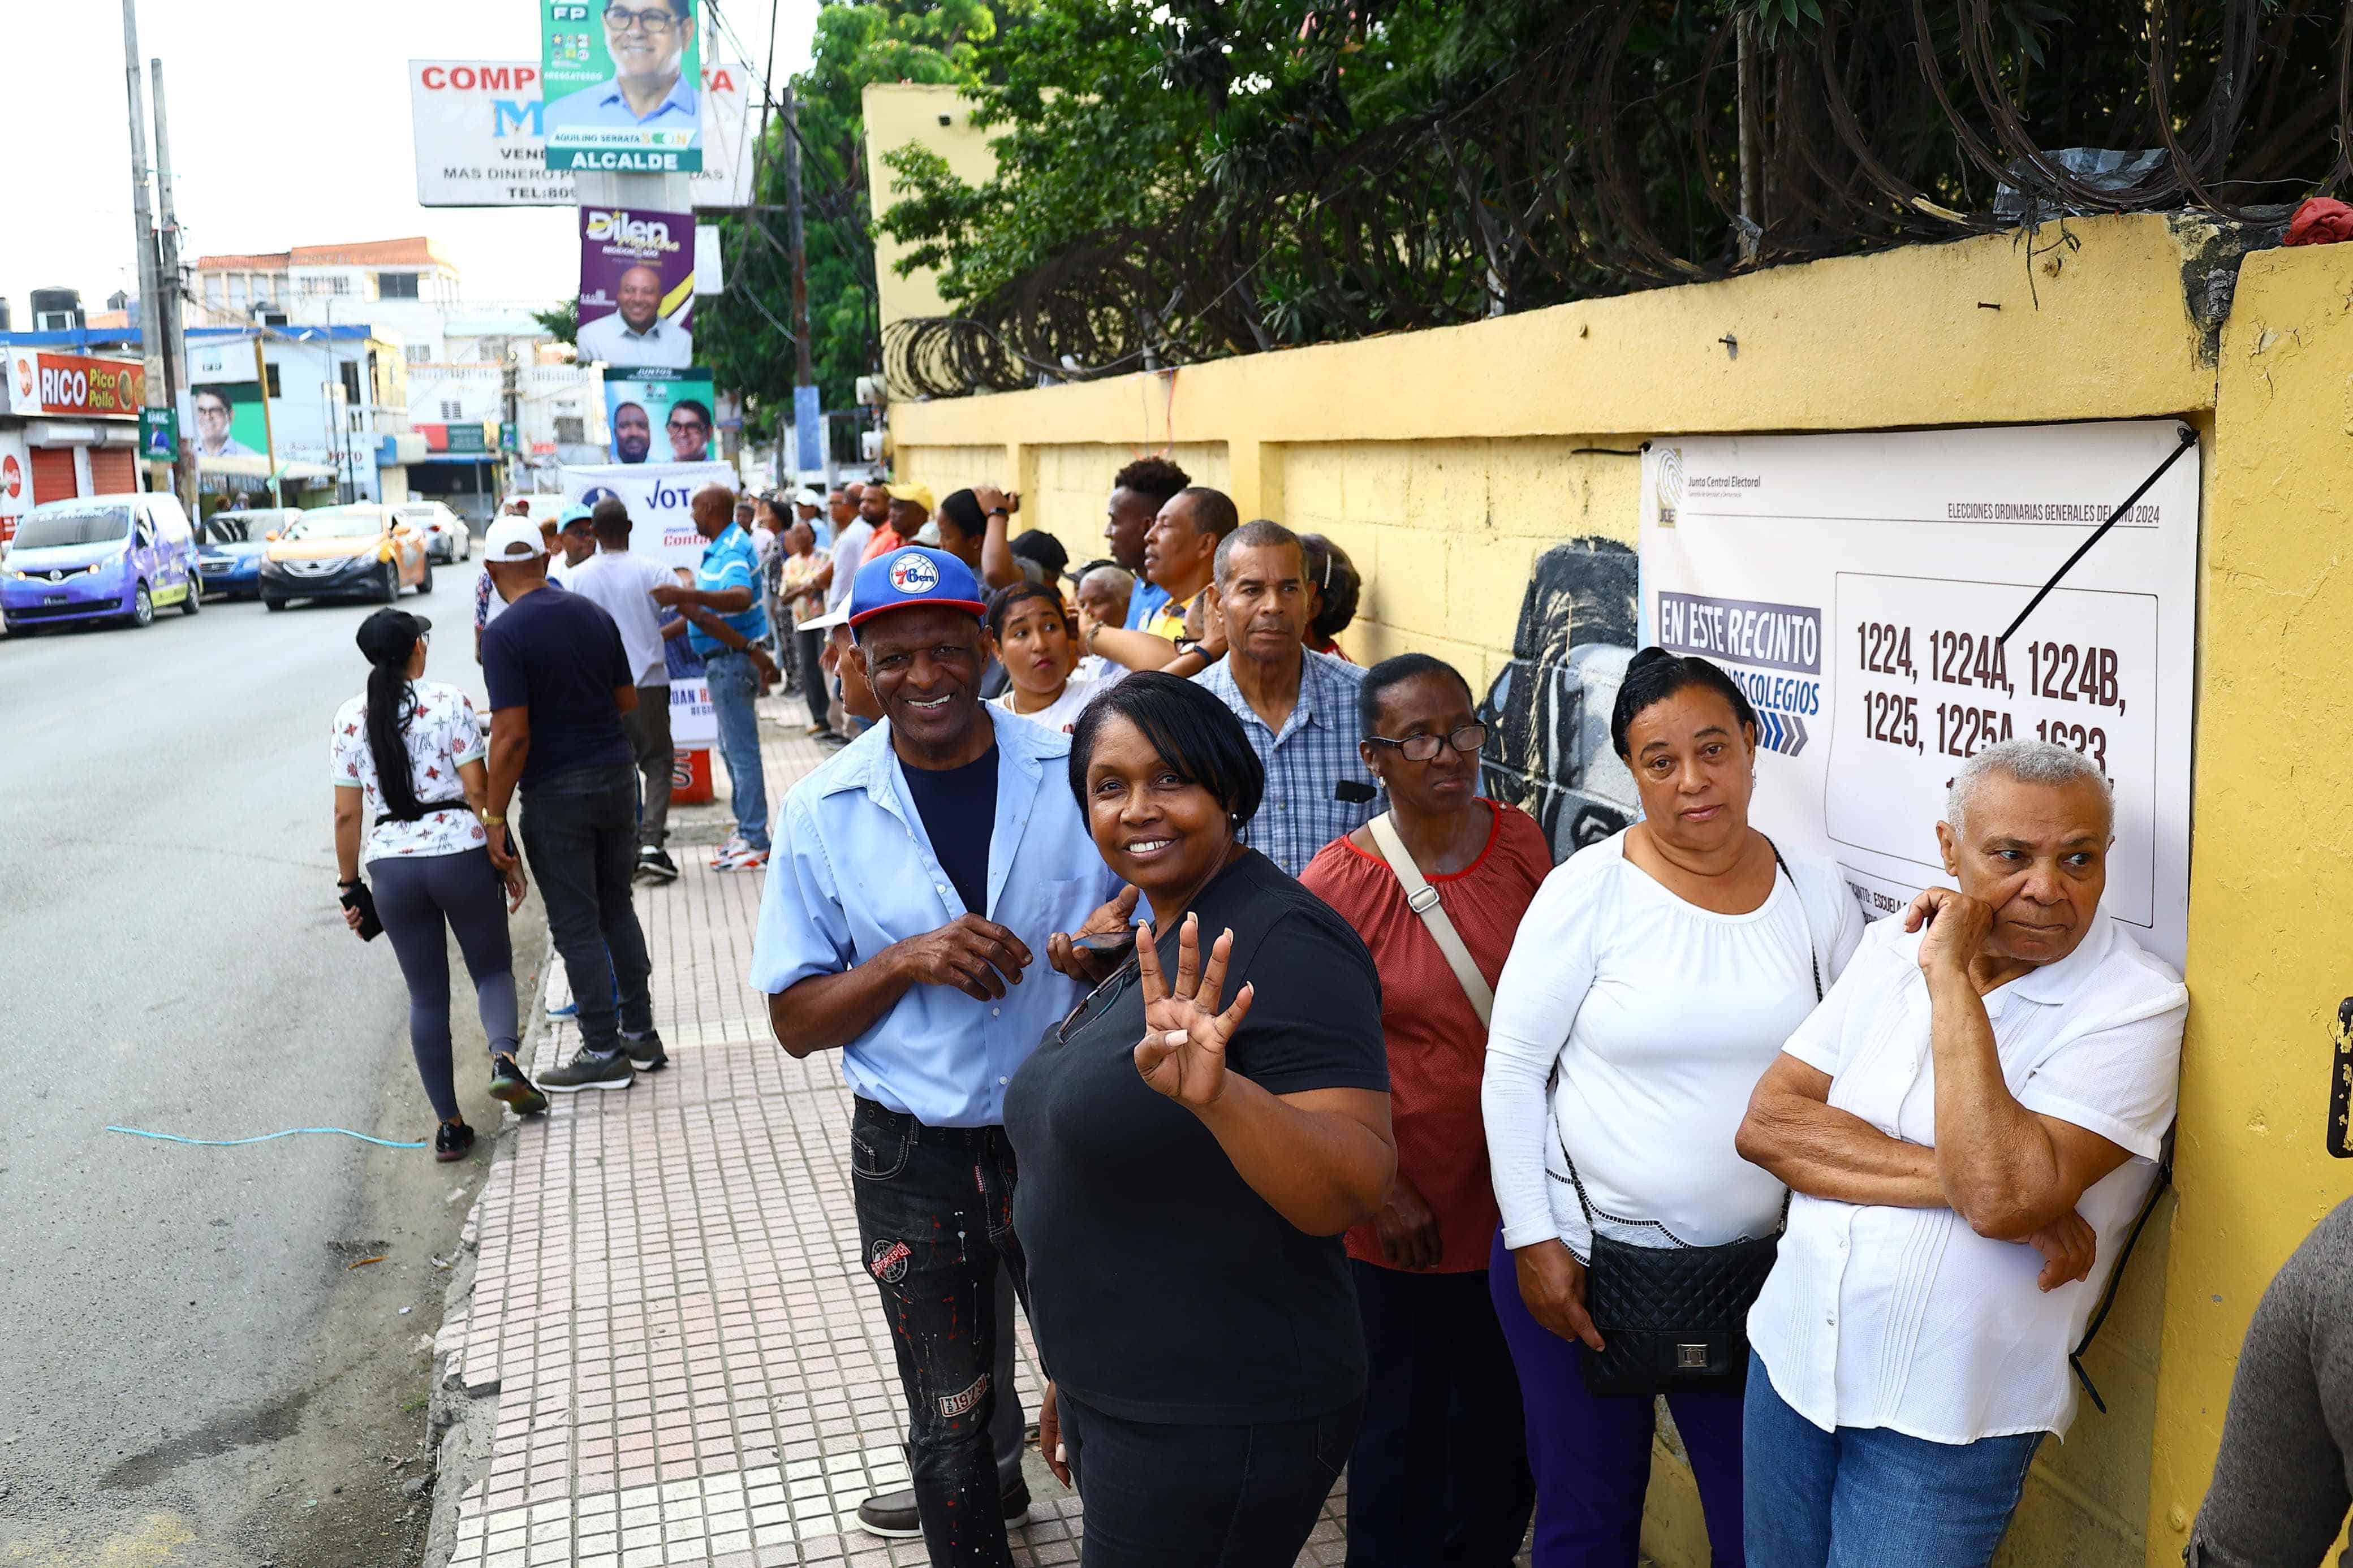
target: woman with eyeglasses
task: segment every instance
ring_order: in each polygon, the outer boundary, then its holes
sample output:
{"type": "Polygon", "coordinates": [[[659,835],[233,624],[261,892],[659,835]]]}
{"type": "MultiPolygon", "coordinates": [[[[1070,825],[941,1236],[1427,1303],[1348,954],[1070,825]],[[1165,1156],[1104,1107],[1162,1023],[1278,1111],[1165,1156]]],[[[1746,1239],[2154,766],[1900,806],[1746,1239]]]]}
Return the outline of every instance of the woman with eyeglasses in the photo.
{"type": "Polygon", "coordinates": [[[487,799],[486,742],[472,702],[458,687],[425,680],[431,624],[424,616],[387,608],[372,613],[358,628],[356,642],[370,667],[365,689],[335,712],[331,744],[334,838],[345,923],[365,940],[378,924],[390,941],[408,991],[411,1050],[437,1118],[436,1158],[448,1163],[465,1157],[475,1139],[459,1107],[453,1079],[448,940],[453,930],[470,976],[490,1054],[490,1093],[524,1115],[545,1110],[547,1100],[517,1064],[518,1015],[507,921],[525,894],[521,865],[501,873],[492,866],[480,816],[487,799]]]}
{"type": "Polygon", "coordinates": [[[1366,1370],[1341,1234],[1376,1213],[1394,1172],[1377,975],[1365,946],[1339,915],[1240,838],[1263,792],[1263,772],[1236,717],[1203,687],[1155,671],[1131,676],[1086,708],[1072,734],[1069,778],[1103,859],[1150,905],[1142,926],[1049,940],[1049,961],[1099,985],[1025,1062],[1005,1097],[1006,1127],[1020,1168],[1013,1210],[1023,1287],[1049,1384],[1040,1415],[1040,1445],[1062,1479],[1075,1479],[1086,1514],[1082,1568],[1291,1568],[1355,1440],[1366,1370]]]}
{"type": "Polygon", "coordinates": [[[1655,1394],[1664,1393],[1695,1477],[1715,1568],[1744,1563],[1742,1436],[1746,1302],[1645,1297],[1665,1271],[1630,1252],[1678,1248],[1677,1270],[1715,1266],[1718,1282],[1733,1273],[1692,1253],[1777,1237],[1788,1203],[1782,1184],[1740,1157],[1734,1142],[1753,1089],[1861,942],[1863,921],[1833,864],[1777,847],[1747,820],[1757,761],[1757,717],[1741,688],[1714,663],[1649,647],[1630,661],[1609,721],[1612,744],[1633,775],[1643,818],[1550,872],[1522,922],[1495,990],[1482,1094],[1489,1157],[1503,1224],[1490,1260],[1493,1298],[1519,1374],[1537,1501],[1533,1560],[1537,1568],[1635,1563],[1652,1453],[1655,1394]],[[1589,1307],[1602,1298],[1637,1304],[1620,1321],[1655,1323],[1665,1358],[1632,1367],[1621,1358],[1651,1340],[1629,1336],[1616,1362],[1589,1307]]]}
{"type": "Polygon", "coordinates": [[[1406,654],[1372,666],[1359,689],[1360,753],[1387,793],[1388,816],[1332,842],[1303,870],[1301,884],[1324,899],[1363,938],[1378,968],[1398,1174],[1380,1211],[1345,1237],[1370,1367],[1365,1415],[1350,1461],[1347,1563],[1354,1568],[1411,1568],[1442,1563],[1468,1568],[1504,1568],[1518,1552],[1533,1508],[1517,1381],[1489,1293],[1486,1272],[1499,1219],[1489,1173],[1480,1100],[1486,1018],[1417,902],[1427,887],[1486,991],[1501,973],[1517,926],[1552,865],[1545,833],[1525,812],[1478,795],[1479,752],[1486,736],[1467,682],[1453,667],[1424,654],[1406,654]]]}

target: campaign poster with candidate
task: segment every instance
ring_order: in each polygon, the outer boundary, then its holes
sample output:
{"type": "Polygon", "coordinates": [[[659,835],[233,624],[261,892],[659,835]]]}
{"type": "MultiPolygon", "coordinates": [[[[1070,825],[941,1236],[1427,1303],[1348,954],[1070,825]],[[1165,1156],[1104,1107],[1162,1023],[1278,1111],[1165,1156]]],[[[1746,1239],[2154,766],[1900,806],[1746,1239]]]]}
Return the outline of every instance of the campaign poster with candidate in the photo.
{"type": "Polygon", "coordinates": [[[712,374],[707,369],[678,371],[647,370],[606,374],[604,385],[613,461],[623,465],[705,461],[715,458],[715,423],[712,374]]]}
{"type": "Polygon", "coordinates": [[[270,444],[267,410],[260,382],[251,379],[239,381],[197,382],[191,386],[194,446],[200,458],[269,455],[270,444]]]}
{"type": "Polygon", "coordinates": [[[549,169],[692,174],[702,168],[701,72],[695,0],[541,0],[545,165],[549,169]]]}
{"type": "Polygon", "coordinates": [[[695,226],[692,214],[595,206],[580,208],[580,279],[576,346],[580,360],[627,369],[647,368],[686,369],[692,363],[691,316],[695,295],[695,226]]]}

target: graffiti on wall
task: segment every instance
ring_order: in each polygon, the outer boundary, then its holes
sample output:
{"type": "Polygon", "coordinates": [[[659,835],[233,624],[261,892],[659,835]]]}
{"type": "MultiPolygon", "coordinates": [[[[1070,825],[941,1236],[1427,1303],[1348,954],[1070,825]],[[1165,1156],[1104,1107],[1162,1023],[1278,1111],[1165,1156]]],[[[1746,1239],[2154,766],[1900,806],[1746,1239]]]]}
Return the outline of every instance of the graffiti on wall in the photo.
{"type": "Polygon", "coordinates": [[[1616,755],[1608,735],[1611,710],[1638,636],[1637,554],[1630,545],[1599,536],[1573,540],[1546,550],[1535,564],[1515,627],[1512,658],[1492,686],[1480,713],[1490,732],[1482,752],[1482,790],[1492,798],[1521,805],[1546,829],[1556,862],[1627,826],[1637,816],[1637,799],[1630,772],[1616,755]]]}

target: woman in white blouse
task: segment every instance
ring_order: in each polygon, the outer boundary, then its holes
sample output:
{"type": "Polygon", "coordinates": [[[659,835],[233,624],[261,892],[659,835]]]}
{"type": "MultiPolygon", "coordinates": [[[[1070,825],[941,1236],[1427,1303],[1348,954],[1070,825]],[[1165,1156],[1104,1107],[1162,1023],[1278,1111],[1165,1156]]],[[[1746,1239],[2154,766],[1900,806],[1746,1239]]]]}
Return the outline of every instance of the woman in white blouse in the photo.
{"type": "MultiPolygon", "coordinates": [[[[1556,868],[1524,920],[1496,990],[1482,1100],[1502,1222],[1490,1281],[1520,1379],[1537,1495],[1535,1568],[1636,1563],[1652,1441],[1653,1399],[1588,1393],[1582,1362],[1605,1345],[1586,1308],[1586,1266],[1594,1229],[1629,1246],[1707,1247],[1777,1233],[1785,1188],[1734,1149],[1750,1091],[1862,940],[1862,919],[1832,866],[1782,852],[1746,822],[1758,742],[1755,711],[1737,686],[1715,664],[1650,647],[1630,663],[1611,719],[1612,743],[1635,777],[1644,820],[1556,868]]],[[[1742,1563],[1741,1395],[1736,1384],[1710,1392],[1669,1391],[1669,1404],[1695,1473],[1717,1568],[1742,1563]]]]}

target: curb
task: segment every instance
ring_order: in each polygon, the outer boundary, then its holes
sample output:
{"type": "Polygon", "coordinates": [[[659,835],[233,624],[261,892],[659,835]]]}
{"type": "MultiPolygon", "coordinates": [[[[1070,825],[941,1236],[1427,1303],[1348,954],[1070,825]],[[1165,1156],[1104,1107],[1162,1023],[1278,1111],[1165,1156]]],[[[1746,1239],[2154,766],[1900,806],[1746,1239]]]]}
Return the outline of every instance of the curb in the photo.
{"type": "MultiPolygon", "coordinates": [[[[488,1474],[501,1390],[496,1381],[470,1393],[463,1383],[462,1343],[457,1351],[436,1349],[431,1374],[426,1440],[434,1452],[432,1505],[420,1568],[448,1568],[455,1553],[459,1500],[488,1474]]],[[[443,1301],[442,1326],[468,1320],[479,1264],[479,1236],[475,1217],[484,1195],[493,1189],[498,1165],[513,1161],[523,1120],[504,1112],[491,1160],[461,1227],[457,1258],[443,1301]]],[[[551,938],[543,929],[541,950],[526,1006],[531,1018],[518,1044],[517,1058],[530,1063],[552,1026],[543,1005],[548,973],[555,959],[551,938]]]]}

